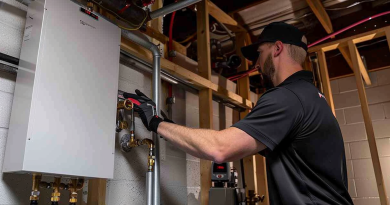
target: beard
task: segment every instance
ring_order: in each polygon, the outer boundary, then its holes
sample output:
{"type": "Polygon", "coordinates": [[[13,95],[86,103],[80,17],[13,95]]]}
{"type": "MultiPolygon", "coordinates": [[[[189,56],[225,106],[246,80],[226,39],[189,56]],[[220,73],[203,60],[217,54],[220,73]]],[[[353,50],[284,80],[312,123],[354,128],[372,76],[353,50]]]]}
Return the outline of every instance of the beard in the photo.
{"type": "Polygon", "coordinates": [[[275,87],[272,81],[273,77],[274,79],[275,72],[275,68],[274,63],[273,63],[271,54],[269,54],[264,63],[262,75],[262,81],[263,87],[267,90],[268,90],[275,87]]]}

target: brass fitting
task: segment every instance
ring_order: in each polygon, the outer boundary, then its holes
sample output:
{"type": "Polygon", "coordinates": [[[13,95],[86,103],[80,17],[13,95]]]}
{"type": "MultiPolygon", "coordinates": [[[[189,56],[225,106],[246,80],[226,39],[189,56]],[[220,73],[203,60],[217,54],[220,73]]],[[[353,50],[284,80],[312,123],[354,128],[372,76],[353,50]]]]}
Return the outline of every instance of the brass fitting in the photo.
{"type": "Polygon", "coordinates": [[[149,172],[153,172],[154,170],[153,169],[155,161],[155,156],[151,155],[149,155],[148,158],[148,170],[149,172]]]}
{"type": "Polygon", "coordinates": [[[122,129],[128,129],[128,123],[125,121],[119,121],[119,128],[122,129]]]}
{"type": "Polygon", "coordinates": [[[32,190],[30,198],[30,201],[38,201],[39,199],[40,192],[39,191],[39,185],[41,181],[42,177],[42,175],[37,173],[34,173],[33,176],[32,190]]]}
{"type": "Polygon", "coordinates": [[[140,145],[140,143],[138,139],[135,139],[134,132],[135,131],[131,131],[130,134],[131,136],[129,141],[128,144],[129,147],[136,147],[140,145]]]}
{"type": "Polygon", "coordinates": [[[72,203],[77,203],[77,195],[78,197],[77,191],[83,189],[84,183],[84,179],[71,179],[71,183],[69,185],[70,197],[69,202],[72,203]]]}
{"type": "Polygon", "coordinates": [[[126,99],[123,101],[119,101],[117,105],[117,109],[119,110],[121,109],[132,110],[134,106],[132,102],[130,100],[126,99]]]}
{"type": "Polygon", "coordinates": [[[150,149],[153,149],[154,147],[154,142],[150,139],[145,139],[147,138],[143,139],[140,143],[140,145],[148,145],[149,150],[150,149]]]}
{"type": "Polygon", "coordinates": [[[61,177],[56,177],[55,176],[54,181],[52,185],[53,190],[51,200],[51,202],[58,202],[60,201],[60,197],[61,195],[59,190],[60,190],[61,181],[61,177]]]}

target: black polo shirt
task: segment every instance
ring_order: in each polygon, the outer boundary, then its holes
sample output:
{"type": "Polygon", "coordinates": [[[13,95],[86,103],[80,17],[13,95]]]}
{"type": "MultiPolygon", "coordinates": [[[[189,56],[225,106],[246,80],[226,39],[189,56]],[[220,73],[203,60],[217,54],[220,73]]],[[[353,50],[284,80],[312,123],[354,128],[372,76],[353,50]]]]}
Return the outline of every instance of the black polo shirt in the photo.
{"type": "Polygon", "coordinates": [[[307,71],[297,71],[278,86],[264,93],[250,113],[242,120],[233,125],[247,133],[264,144],[268,148],[260,153],[266,157],[268,183],[270,202],[273,205],[285,204],[290,205],[326,205],[330,204],[347,205],[354,204],[348,192],[348,188],[344,147],[342,136],[338,123],[324,97],[313,84],[312,73],[307,71]]]}

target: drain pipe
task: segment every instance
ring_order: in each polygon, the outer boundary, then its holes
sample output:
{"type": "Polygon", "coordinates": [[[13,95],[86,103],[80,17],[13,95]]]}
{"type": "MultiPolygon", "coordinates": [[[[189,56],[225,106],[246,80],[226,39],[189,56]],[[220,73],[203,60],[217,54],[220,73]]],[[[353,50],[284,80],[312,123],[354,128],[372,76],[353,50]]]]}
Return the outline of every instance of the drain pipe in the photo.
{"type": "MultiPolygon", "coordinates": [[[[155,45],[147,40],[142,38],[143,34],[137,33],[130,31],[122,30],[122,36],[126,37],[130,40],[143,47],[151,51],[153,55],[153,66],[152,64],[153,72],[152,81],[153,96],[153,100],[156,104],[156,110],[160,110],[160,95],[161,75],[160,60],[161,56],[159,48],[155,45]]],[[[153,176],[153,205],[160,205],[160,165],[159,142],[159,136],[155,133],[153,133],[154,151],[155,160],[154,165],[154,172],[152,172],[153,176]]],[[[146,194],[150,197],[149,193],[146,194]]],[[[150,181],[148,181],[148,182],[150,186],[150,181]]]]}
{"type": "Polygon", "coordinates": [[[161,16],[163,16],[173,12],[179,10],[196,3],[200,2],[202,0],[185,0],[183,1],[178,1],[180,2],[170,4],[154,11],[149,14],[151,19],[155,19],[161,16]]]}

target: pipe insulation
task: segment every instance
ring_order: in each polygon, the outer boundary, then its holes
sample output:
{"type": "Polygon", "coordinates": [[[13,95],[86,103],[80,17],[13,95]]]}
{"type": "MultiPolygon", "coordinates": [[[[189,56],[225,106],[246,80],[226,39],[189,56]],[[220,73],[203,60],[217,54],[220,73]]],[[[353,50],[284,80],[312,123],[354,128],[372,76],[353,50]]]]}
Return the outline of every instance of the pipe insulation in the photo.
{"type": "MultiPolygon", "coordinates": [[[[137,44],[151,51],[153,55],[153,62],[152,69],[153,67],[152,83],[153,95],[152,99],[156,104],[156,110],[160,110],[161,101],[160,96],[161,77],[160,73],[161,73],[160,61],[161,55],[158,47],[144,38],[145,36],[139,32],[130,31],[122,30],[122,35],[137,44]]],[[[153,139],[155,146],[155,154],[154,152],[155,159],[154,170],[152,179],[153,183],[152,187],[153,197],[153,205],[160,205],[160,166],[159,143],[159,136],[153,132],[153,139]]],[[[146,193],[148,197],[150,193],[146,193]]],[[[159,111],[157,115],[160,115],[159,111]]]]}
{"type": "Polygon", "coordinates": [[[179,2],[170,4],[154,11],[150,13],[150,17],[151,19],[155,19],[161,16],[167,15],[168,14],[186,7],[199,2],[202,0],[184,0],[179,2]]]}

